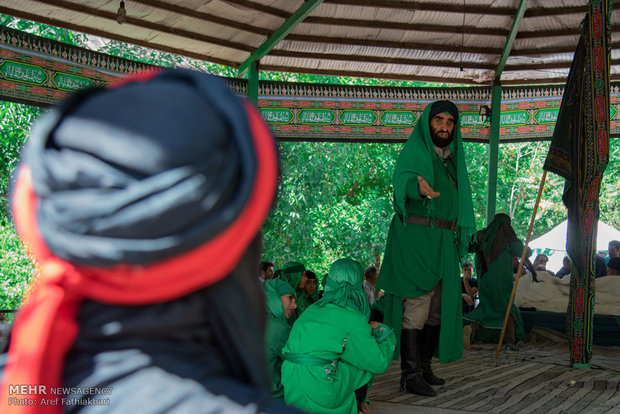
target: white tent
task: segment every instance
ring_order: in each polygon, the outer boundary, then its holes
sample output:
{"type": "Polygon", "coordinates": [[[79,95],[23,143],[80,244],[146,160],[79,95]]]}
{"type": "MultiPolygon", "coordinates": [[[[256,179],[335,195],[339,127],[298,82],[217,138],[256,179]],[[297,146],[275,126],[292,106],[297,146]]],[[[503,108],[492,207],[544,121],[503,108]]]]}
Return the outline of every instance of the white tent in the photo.
{"type": "MultiPolygon", "coordinates": [[[[562,267],[562,262],[563,258],[566,254],[566,246],[567,220],[566,220],[538,238],[530,242],[529,246],[532,250],[534,254],[544,253],[549,257],[549,261],[547,265],[547,269],[556,272],[562,267]]],[[[597,242],[596,247],[597,251],[607,251],[609,241],[614,240],[620,240],[620,231],[599,220],[598,225],[597,242]]]]}

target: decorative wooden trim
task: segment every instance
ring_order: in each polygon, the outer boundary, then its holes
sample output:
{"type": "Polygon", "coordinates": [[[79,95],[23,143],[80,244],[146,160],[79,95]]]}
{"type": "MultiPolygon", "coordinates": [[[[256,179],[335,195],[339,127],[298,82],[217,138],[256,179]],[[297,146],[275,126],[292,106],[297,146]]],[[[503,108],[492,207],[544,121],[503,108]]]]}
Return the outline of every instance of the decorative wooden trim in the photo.
{"type": "MultiPolygon", "coordinates": [[[[405,142],[425,106],[436,100],[445,99],[455,102],[461,111],[462,134],[466,141],[488,142],[489,122],[481,120],[478,114],[480,105],[490,105],[491,88],[486,86],[431,88],[375,87],[275,82],[261,81],[259,85],[258,107],[278,139],[288,141],[405,142]]],[[[103,87],[117,77],[154,67],[142,63],[115,57],[32,35],[5,27],[0,27],[0,99],[40,106],[54,105],[74,91],[91,86],[103,87]]],[[[547,140],[552,136],[563,91],[564,85],[542,85],[538,86],[506,86],[502,92],[501,142],[547,140]]],[[[611,90],[611,136],[620,136],[619,105],[620,83],[613,83],[611,90]]],[[[247,81],[243,79],[221,78],[238,94],[247,96],[247,81]]]]}

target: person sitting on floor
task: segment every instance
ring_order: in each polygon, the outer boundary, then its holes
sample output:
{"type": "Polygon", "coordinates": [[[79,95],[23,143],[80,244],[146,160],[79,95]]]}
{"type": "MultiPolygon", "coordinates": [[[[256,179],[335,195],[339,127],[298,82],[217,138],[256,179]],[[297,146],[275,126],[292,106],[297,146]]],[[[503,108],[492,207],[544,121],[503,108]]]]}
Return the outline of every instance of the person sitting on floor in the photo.
{"type": "Polygon", "coordinates": [[[473,265],[469,262],[464,262],[462,266],[462,274],[463,272],[462,281],[462,302],[463,310],[462,308],[463,315],[470,312],[475,308],[475,304],[474,300],[478,293],[478,281],[472,277],[473,265]]]}
{"type": "Polygon", "coordinates": [[[595,258],[595,278],[603,277],[607,275],[607,264],[604,258],[596,253],[595,258]]]}
{"type": "Polygon", "coordinates": [[[563,264],[561,269],[554,275],[559,278],[563,278],[565,276],[570,274],[572,270],[572,263],[569,257],[565,256],[563,260],[563,264]]]}
{"type": "Polygon", "coordinates": [[[323,298],[308,308],[294,324],[283,352],[285,360],[282,366],[282,380],[285,402],[312,413],[354,414],[358,412],[355,391],[368,384],[373,377],[386,371],[393,355],[395,344],[395,337],[388,326],[375,321],[369,323],[370,308],[362,287],[363,269],[359,263],[351,259],[341,259],[331,264],[325,286],[323,298]]]}
{"type": "Polygon", "coordinates": [[[100,412],[181,413],[214,412],[238,413],[297,412],[292,408],[269,398],[269,375],[263,343],[265,319],[264,295],[260,292],[256,272],[261,246],[259,231],[275,199],[278,176],[277,146],[259,112],[211,75],[183,69],[170,69],[131,77],[114,86],[77,91],[54,110],[43,115],[32,130],[12,194],[12,210],[16,228],[40,266],[40,280],[20,310],[12,329],[8,353],[0,356],[2,413],[100,412]],[[11,405],[12,387],[65,390],[62,406],[51,405],[45,393],[30,393],[28,404],[11,405]],[[93,388],[110,392],[93,395],[93,388]]]}
{"type": "Polygon", "coordinates": [[[537,271],[545,271],[551,275],[551,276],[555,276],[555,274],[551,271],[546,269],[546,266],[549,260],[547,255],[541,253],[537,255],[533,263],[534,269],[537,271]]]}
{"type": "Polygon", "coordinates": [[[288,284],[279,279],[268,279],[263,285],[266,299],[267,317],[267,321],[265,335],[265,340],[267,351],[267,356],[271,373],[271,396],[278,399],[284,399],[284,394],[281,382],[281,368],[283,360],[282,350],[288,338],[291,329],[288,321],[296,308],[296,298],[294,289],[288,284]]]}
{"type": "Polygon", "coordinates": [[[364,272],[364,279],[363,286],[365,293],[370,305],[372,306],[377,298],[375,286],[378,280],[379,272],[378,268],[374,265],[370,265],[364,272]]]}
{"type": "Polygon", "coordinates": [[[607,265],[607,276],[615,276],[620,275],[620,257],[611,257],[607,265]]]}
{"type": "Polygon", "coordinates": [[[274,265],[272,262],[266,261],[261,261],[259,264],[259,276],[258,278],[261,283],[264,283],[264,281],[272,278],[274,274],[274,265]]]}

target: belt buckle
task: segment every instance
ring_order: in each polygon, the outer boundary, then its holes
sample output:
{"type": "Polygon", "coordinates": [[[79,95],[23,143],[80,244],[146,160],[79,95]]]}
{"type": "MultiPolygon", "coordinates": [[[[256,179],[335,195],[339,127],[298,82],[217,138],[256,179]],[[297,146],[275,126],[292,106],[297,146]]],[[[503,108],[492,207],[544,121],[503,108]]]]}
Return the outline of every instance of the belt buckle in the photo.
{"type": "Polygon", "coordinates": [[[455,232],[456,232],[457,225],[457,221],[455,220],[453,221],[452,222],[452,223],[450,227],[450,231],[455,232]]]}

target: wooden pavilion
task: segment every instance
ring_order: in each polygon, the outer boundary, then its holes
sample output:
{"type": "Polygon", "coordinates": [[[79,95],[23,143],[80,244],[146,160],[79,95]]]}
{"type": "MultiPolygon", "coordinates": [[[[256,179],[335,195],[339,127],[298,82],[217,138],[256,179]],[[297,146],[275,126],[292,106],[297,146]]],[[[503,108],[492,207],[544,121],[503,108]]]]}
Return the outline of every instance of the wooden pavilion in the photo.
{"type": "MultiPolygon", "coordinates": [[[[406,140],[425,105],[437,99],[451,99],[462,111],[463,138],[490,144],[487,217],[494,217],[496,204],[498,148],[500,142],[546,140],[552,136],[566,81],[589,2],[584,0],[126,0],[2,0],[0,13],[237,68],[239,78],[226,80],[234,90],[253,99],[279,140],[394,142],[406,140]],[[288,83],[259,81],[259,70],[448,83],[451,87],[421,88],[371,87],[288,83]]],[[[41,38],[5,27],[0,27],[0,99],[45,106],[52,104],[74,91],[88,86],[105,84],[118,76],[144,69],[146,65],[41,38]]],[[[610,137],[619,137],[620,58],[619,54],[620,12],[614,11],[608,15],[612,38],[608,77],[611,82],[609,117],[610,137]]]]}

